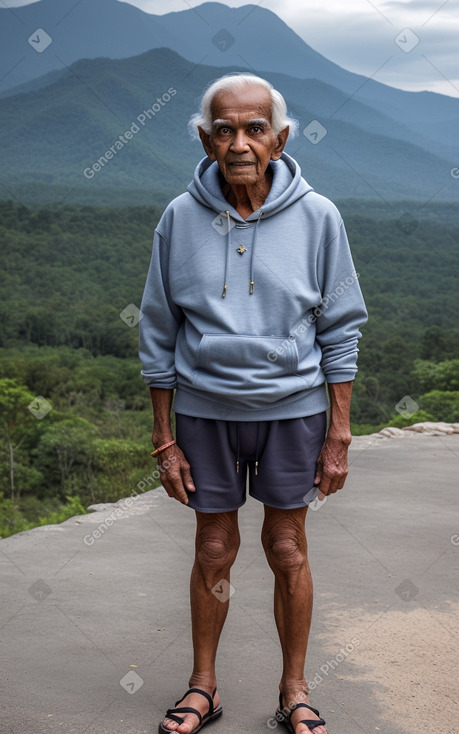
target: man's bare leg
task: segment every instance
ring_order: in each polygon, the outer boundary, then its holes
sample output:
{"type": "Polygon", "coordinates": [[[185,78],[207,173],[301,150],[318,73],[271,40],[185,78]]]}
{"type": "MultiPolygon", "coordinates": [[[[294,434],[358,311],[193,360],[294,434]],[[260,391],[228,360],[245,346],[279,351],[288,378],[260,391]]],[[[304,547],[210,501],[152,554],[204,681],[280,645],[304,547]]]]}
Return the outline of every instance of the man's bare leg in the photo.
{"type": "MultiPolygon", "coordinates": [[[[234,562],[239,548],[239,536],[237,511],[226,513],[206,513],[196,512],[197,523],[195,560],[191,576],[190,589],[192,632],[194,659],[193,671],[189,683],[190,687],[199,687],[211,695],[217,686],[215,669],[216,655],[221,632],[228,612],[229,601],[224,594],[222,600],[211,589],[223,580],[230,581],[230,569],[234,562]]],[[[172,731],[188,734],[198,725],[198,719],[194,714],[184,715],[185,721],[180,725],[169,719],[163,720],[163,725],[172,731]]],[[[203,716],[208,710],[208,701],[198,694],[190,694],[178,705],[196,708],[203,716]]],[[[214,696],[214,707],[218,706],[220,702],[218,692],[214,696]]]]}
{"type": "MultiPolygon", "coordinates": [[[[280,687],[283,697],[283,706],[287,707],[294,702],[310,704],[307,694],[308,689],[304,674],[305,660],[311,622],[313,599],[313,585],[307,555],[307,545],[305,531],[305,522],[307,507],[289,510],[281,510],[265,506],[265,518],[262,531],[262,540],[268,562],[275,575],[274,612],[283,655],[283,668],[280,687]]],[[[302,708],[294,712],[291,723],[295,728],[295,734],[311,734],[306,725],[297,723],[303,719],[316,719],[315,714],[307,709],[302,708]]],[[[325,727],[320,725],[312,730],[313,734],[327,734],[325,727]]]]}

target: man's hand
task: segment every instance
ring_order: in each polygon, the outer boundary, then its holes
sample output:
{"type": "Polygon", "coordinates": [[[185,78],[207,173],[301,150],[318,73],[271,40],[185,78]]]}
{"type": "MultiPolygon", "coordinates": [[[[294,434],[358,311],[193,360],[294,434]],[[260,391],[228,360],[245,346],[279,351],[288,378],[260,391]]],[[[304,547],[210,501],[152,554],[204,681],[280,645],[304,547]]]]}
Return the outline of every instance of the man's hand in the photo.
{"type": "Polygon", "coordinates": [[[348,473],[348,448],[352,440],[349,421],[350,406],[353,382],[333,383],[328,385],[328,389],[330,401],[330,423],[326,439],[321,450],[317,463],[317,469],[314,484],[319,486],[319,493],[325,496],[334,493],[343,487],[348,473]]]}
{"type": "Polygon", "coordinates": [[[348,473],[348,448],[350,441],[331,437],[327,437],[320,453],[317,463],[317,470],[314,484],[318,485],[320,494],[327,495],[334,493],[343,487],[348,473]]]}
{"type": "MultiPolygon", "coordinates": [[[[173,445],[161,452],[157,457],[161,483],[169,496],[186,505],[189,502],[187,492],[195,492],[195,487],[191,475],[190,466],[183,453],[177,445],[173,445]]],[[[170,415],[174,390],[169,390],[150,387],[154,418],[154,425],[152,437],[153,447],[160,447],[172,441],[173,437],[170,420],[170,415]]]]}
{"type": "Polygon", "coordinates": [[[189,500],[186,492],[194,492],[195,488],[191,474],[190,466],[183,453],[177,445],[173,445],[168,449],[160,453],[157,457],[161,483],[170,498],[174,498],[183,504],[187,505],[189,500]]]}

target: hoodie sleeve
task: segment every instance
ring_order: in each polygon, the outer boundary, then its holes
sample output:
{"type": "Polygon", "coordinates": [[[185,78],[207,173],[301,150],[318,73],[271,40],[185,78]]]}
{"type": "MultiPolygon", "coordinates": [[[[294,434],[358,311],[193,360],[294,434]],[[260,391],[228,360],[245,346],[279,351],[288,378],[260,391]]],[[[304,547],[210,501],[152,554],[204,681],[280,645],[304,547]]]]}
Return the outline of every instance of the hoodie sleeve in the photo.
{"type": "Polygon", "coordinates": [[[338,233],[323,249],[319,258],[319,281],[321,286],[322,300],[314,312],[317,319],[316,326],[316,339],[322,351],[321,367],[328,383],[335,383],[352,381],[357,371],[358,340],[361,336],[360,328],[367,320],[367,313],[358,280],[359,275],[355,270],[343,221],[341,219],[338,233]]]}
{"type": "Polygon", "coordinates": [[[145,382],[151,387],[166,389],[174,389],[176,385],[175,356],[175,347],[177,335],[183,316],[181,309],[172,302],[169,287],[169,244],[156,229],[154,236],[152,255],[148,274],[141,304],[142,317],[139,323],[139,356],[143,366],[141,374],[145,382]]]}

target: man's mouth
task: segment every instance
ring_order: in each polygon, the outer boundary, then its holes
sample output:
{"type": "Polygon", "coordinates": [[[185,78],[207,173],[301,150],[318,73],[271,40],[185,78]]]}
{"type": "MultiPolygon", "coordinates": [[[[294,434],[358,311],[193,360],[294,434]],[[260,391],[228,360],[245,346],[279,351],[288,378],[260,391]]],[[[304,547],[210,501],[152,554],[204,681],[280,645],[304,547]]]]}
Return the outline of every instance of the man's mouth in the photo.
{"type": "Polygon", "coordinates": [[[256,164],[254,162],[240,161],[233,161],[235,162],[230,162],[229,165],[234,166],[251,166],[256,164]]]}

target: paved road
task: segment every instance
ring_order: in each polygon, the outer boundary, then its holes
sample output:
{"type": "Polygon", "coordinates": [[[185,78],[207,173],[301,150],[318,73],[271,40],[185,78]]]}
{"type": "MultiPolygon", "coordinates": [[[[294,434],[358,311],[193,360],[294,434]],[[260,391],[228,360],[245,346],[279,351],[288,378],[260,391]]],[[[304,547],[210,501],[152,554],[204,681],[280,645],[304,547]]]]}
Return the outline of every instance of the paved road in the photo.
{"type": "MultiPolygon", "coordinates": [[[[193,551],[194,514],[157,490],[144,493],[129,508],[124,501],[59,525],[35,529],[0,542],[2,673],[0,677],[0,732],[4,734],[151,734],[166,708],[184,692],[190,668],[190,635],[187,586],[193,551]]],[[[327,721],[329,734],[384,733],[410,734],[432,730],[453,734],[456,668],[453,624],[457,624],[457,560],[459,537],[457,490],[459,435],[441,437],[411,436],[393,439],[355,438],[351,452],[351,472],[345,489],[307,516],[309,550],[315,585],[315,604],[307,667],[312,700],[327,721]]],[[[258,540],[263,508],[251,499],[240,512],[242,547],[231,578],[235,589],[220,649],[218,672],[224,716],[208,729],[214,734],[241,733],[267,734],[276,703],[280,663],[278,642],[272,615],[272,579],[258,540]]]]}

